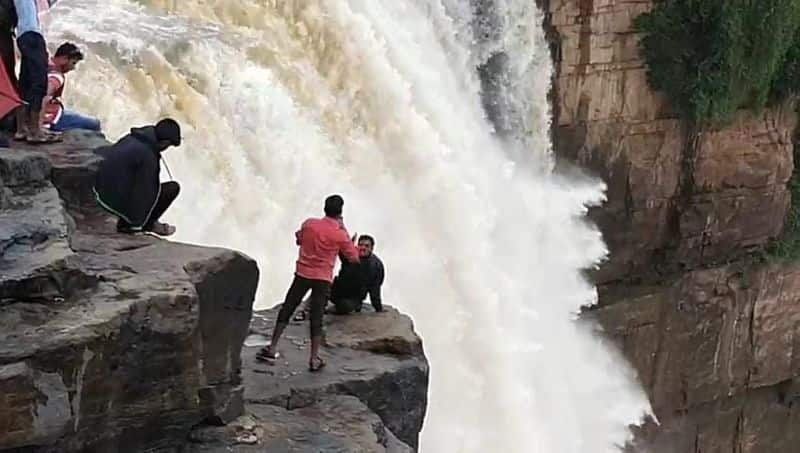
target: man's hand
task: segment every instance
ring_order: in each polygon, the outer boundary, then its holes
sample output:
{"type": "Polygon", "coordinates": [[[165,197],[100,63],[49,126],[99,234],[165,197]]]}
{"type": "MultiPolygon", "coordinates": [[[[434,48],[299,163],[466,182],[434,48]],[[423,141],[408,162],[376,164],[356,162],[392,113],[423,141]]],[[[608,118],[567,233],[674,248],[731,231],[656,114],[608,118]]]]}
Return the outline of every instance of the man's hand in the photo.
{"type": "Polygon", "coordinates": [[[357,238],[358,234],[356,233],[355,232],[351,238],[351,241],[355,244],[357,242],[357,238]]]}

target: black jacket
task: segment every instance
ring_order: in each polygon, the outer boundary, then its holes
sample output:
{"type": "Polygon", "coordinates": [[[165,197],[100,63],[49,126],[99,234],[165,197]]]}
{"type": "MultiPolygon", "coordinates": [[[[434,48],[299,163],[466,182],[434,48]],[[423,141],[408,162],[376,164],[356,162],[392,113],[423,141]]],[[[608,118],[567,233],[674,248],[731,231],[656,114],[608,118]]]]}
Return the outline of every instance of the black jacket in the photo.
{"type": "Polygon", "coordinates": [[[131,129],[130,133],[111,146],[96,151],[104,158],[97,173],[94,190],[96,199],[102,207],[130,224],[132,229],[141,229],[146,224],[157,201],[160,190],[160,153],[153,125],[131,129]]]}
{"type": "Polygon", "coordinates": [[[358,263],[350,263],[345,259],[341,259],[342,264],[339,274],[334,280],[331,289],[331,300],[352,299],[362,303],[369,293],[371,303],[377,312],[382,310],[381,287],[384,281],[385,273],[383,263],[374,253],[367,258],[361,258],[358,263]]]}

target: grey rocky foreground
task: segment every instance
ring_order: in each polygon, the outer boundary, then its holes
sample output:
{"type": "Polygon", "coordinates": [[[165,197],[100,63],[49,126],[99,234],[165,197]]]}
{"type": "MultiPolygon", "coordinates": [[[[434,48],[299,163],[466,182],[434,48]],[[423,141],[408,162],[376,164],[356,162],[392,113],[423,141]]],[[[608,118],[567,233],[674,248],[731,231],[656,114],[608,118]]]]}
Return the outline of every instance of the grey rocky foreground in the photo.
{"type": "Polygon", "coordinates": [[[394,310],[348,317],[327,316],[328,344],[323,353],[329,363],[321,374],[307,372],[307,324],[292,323],[281,346],[282,358],[274,367],[253,360],[257,346],[241,347],[247,336],[258,343],[271,327],[275,310],[250,315],[259,271],[254,261],[238,252],[173,243],[148,236],[122,236],[115,233],[113,221],[97,210],[92,199],[91,184],[99,159],[91,149],[107,144],[100,135],[73,133],[62,144],[0,151],[0,450],[136,452],[141,451],[325,451],[410,451],[416,446],[426,407],[428,366],[410,320],[394,310]]]}
{"type": "Polygon", "coordinates": [[[255,353],[268,339],[278,309],[254,313],[251,334],[243,352],[246,410],[248,414],[226,429],[204,429],[192,435],[198,452],[216,451],[253,451],[243,439],[249,439],[279,451],[312,451],[316,452],[359,451],[369,452],[404,451],[415,448],[424,418],[427,400],[428,367],[419,337],[415,334],[409,318],[390,307],[382,313],[367,312],[348,316],[326,315],[326,346],[321,353],[327,364],[321,373],[308,373],[308,322],[291,322],[278,346],[281,356],[274,365],[255,361],[255,353]],[[316,428],[330,431],[330,436],[320,436],[316,428]],[[339,423],[342,416],[348,423],[339,423]],[[297,422],[308,419],[308,424],[297,422]]]}

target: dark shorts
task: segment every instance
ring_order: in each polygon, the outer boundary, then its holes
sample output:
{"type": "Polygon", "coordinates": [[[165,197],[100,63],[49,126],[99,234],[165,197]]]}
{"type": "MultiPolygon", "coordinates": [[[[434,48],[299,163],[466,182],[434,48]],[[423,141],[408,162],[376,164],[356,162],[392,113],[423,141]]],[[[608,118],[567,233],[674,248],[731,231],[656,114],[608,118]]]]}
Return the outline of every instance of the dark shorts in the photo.
{"type": "Polygon", "coordinates": [[[40,111],[42,106],[42,102],[47,93],[48,59],[47,51],[45,41],[41,34],[34,32],[27,32],[17,38],[17,45],[21,53],[19,84],[22,99],[29,104],[29,108],[33,111],[40,111]]]}

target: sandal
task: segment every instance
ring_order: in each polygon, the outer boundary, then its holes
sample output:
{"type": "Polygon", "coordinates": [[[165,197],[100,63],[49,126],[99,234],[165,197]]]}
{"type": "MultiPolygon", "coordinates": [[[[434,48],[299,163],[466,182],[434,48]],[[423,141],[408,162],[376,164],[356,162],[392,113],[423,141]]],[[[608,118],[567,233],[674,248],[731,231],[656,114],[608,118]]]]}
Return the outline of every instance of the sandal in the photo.
{"type": "Polygon", "coordinates": [[[319,357],[315,357],[317,358],[311,360],[309,363],[309,371],[312,372],[317,372],[324,368],[326,364],[324,360],[319,357]]]}
{"type": "Polygon", "coordinates": [[[63,141],[63,137],[61,135],[57,135],[45,133],[35,138],[28,136],[25,139],[26,143],[31,144],[47,144],[58,143],[63,141]]]}
{"type": "Polygon", "coordinates": [[[300,312],[296,314],[293,318],[293,321],[299,321],[297,322],[304,321],[307,319],[307,313],[305,310],[301,310],[300,312]]]}
{"type": "Polygon", "coordinates": [[[279,356],[278,352],[273,352],[269,346],[265,346],[257,352],[256,356],[256,360],[269,363],[274,364],[274,362],[279,356]]]}

